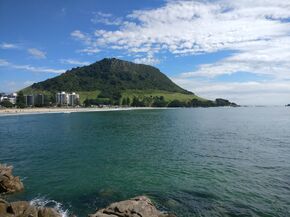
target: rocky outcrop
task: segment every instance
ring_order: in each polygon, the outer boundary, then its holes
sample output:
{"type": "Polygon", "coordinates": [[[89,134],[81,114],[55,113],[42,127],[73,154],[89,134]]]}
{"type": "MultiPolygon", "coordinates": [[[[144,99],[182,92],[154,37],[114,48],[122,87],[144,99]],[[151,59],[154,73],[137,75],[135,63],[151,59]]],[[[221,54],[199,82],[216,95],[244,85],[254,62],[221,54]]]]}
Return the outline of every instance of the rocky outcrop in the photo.
{"type": "Polygon", "coordinates": [[[20,201],[9,203],[4,200],[0,199],[0,217],[61,217],[61,214],[56,211],[55,209],[46,207],[37,207],[33,205],[26,201],[20,201]]]}
{"type": "Polygon", "coordinates": [[[95,214],[91,214],[87,216],[91,217],[175,217],[175,215],[171,214],[164,213],[157,210],[150,200],[150,199],[144,196],[140,196],[131,199],[119,202],[113,203],[107,207],[103,209],[98,210],[95,214]]]}
{"type": "Polygon", "coordinates": [[[0,194],[3,193],[12,193],[16,192],[21,191],[24,189],[23,183],[21,182],[19,177],[16,177],[12,175],[13,166],[7,166],[3,164],[0,164],[0,194]]]}

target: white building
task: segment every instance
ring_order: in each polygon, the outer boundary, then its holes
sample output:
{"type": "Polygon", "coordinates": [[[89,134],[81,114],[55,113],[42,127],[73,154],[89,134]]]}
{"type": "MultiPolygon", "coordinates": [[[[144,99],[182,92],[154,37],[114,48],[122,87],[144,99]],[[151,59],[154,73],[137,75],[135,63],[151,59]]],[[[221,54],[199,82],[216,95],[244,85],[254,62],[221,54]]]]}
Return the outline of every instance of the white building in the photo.
{"type": "Polygon", "coordinates": [[[79,95],[73,92],[73,93],[60,92],[56,94],[56,104],[62,106],[76,106],[78,104],[79,100],[79,95]]]}
{"type": "Polygon", "coordinates": [[[14,93],[10,94],[1,96],[0,101],[0,102],[4,101],[8,101],[12,103],[12,104],[16,104],[17,93],[14,93]]]}
{"type": "Polygon", "coordinates": [[[74,93],[69,94],[68,99],[69,99],[68,104],[70,106],[74,106],[78,105],[79,101],[79,95],[73,92],[74,93]]]}
{"type": "Polygon", "coordinates": [[[61,106],[68,105],[68,94],[65,92],[60,92],[56,94],[56,104],[61,106]]]}

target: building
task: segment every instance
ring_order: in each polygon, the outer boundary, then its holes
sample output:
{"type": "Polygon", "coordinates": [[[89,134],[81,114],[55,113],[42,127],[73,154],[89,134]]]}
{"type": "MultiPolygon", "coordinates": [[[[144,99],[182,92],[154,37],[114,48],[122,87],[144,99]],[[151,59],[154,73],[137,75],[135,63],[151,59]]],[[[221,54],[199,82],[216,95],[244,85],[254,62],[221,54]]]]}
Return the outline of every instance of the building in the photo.
{"type": "Polygon", "coordinates": [[[79,101],[79,95],[73,92],[72,93],[60,92],[56,94],[56,104],[60,106],[74,106],[78,105],[79,101]]]}
{"type": "Polygon", "coordinates": [[[17,93],[14,93],[10,94],[4,94],[2,95],[1,93],[0,102],[4,101],[8,101],[14,105],[16,104],[17,93]]]}
{"type": "Polygon", "coordinates": [[[46,97],[42,94],[32,94],[28,95],[24,95],[25,101],[26,106],[35,106],[40,107],[44,105],[44,99],[46,97]]]}
{"type": "Polygon", "coordinates": [[[75,106],[79,104],[79,95],[73,92],[74,93],[69,94],[68,99],[69,99],[68,104],[70,106],[75,106]]]}
{"type": "Polygon", "coordinates": [[[44,105],[44,95],[42,94],[34,94],[34,105],[40,107],[44,105]]]}
{"type": "Polygon", "coordinates": [[[26,106],[34,106],[34,95],[27,95],[23,96],[25,97],[25,102],[26,106]]]}
{"type": "Polygon", "coordinates": [[[67,106],[68,104],[68,99],[69,101],[68,96],[69,95],[65,92],[60,92],[56,94],[56,104],[62,106],[67,106]]]}

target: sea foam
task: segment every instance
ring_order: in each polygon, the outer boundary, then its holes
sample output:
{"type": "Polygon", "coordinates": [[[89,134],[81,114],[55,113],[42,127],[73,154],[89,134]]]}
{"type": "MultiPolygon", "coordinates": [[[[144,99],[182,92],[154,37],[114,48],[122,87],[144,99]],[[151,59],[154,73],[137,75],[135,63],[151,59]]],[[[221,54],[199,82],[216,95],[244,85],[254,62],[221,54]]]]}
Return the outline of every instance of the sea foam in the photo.
{"type": "Polygon", "coordinates": [[[69,217],[69,211],[66,209],[64,209],[63,204],[54,200],[51,200],[44,197],[36,197],[30,201],[30,205],[33,205],[37,207],[47,207],[54,208],[57,212],[61,214],[62,217],[69,217]]]}

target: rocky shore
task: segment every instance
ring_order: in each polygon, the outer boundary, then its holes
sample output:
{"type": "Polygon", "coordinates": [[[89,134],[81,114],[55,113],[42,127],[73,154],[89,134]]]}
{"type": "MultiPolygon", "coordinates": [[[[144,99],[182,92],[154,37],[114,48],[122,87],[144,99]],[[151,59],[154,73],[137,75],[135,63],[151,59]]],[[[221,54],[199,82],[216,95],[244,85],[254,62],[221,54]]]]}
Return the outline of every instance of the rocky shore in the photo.
{"type": "Polygon", "coordinates": [[[24,201],[20,201],[8,203],[8,202],[0,198],[0,217],[62,217],[62,215],[55,210],[55,209],[47,207],[38,207],[29,203],[30,202],[24,201]]]}
{"type": "MultiPolygon", "coordinates": [[[[38,206],[34,204],[27,201],[23,201],[9,202],[3,199],[1,199],[1,195],[11,193],[22,191],[24,188],[23,184],[19,178],[12,175],[13,167],[1,164],[0,165],[0,217],[65,217],[54,208],[38,206]]],[[[107,207],[102,209],[96,210],[95,214],[89,214],[88,217],[177,217],[174,215],[159,211],[153,204],[149,198],[145,196],[139,196],[128,200],[117,202],[111,204],[107,207]]],[[[71,215],[68,217],[75,217],[77,216],[71,215]]]]}
{"type": "Polygon", "coordinates": [[[0,164],[0,194],[4,194],[18,192],[23,190],[24,188],[23,184],[20,179],[19,177],[16,177],[12,175],[13,166],[8,166],[4,164],[0,164]]]}

